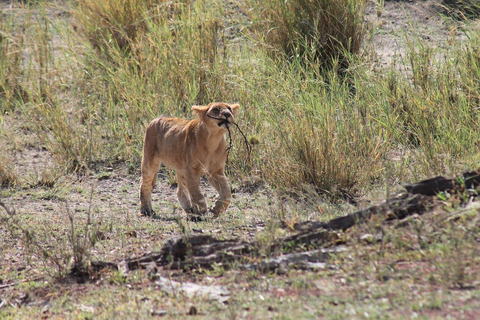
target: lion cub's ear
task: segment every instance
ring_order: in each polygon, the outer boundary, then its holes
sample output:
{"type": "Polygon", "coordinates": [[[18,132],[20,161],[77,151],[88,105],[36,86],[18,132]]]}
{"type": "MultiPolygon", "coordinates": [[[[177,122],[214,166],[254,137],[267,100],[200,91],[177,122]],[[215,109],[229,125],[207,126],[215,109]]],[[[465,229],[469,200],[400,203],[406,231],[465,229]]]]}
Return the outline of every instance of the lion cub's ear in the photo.
{"type": "Polygon", "coordinates": [[[239,111],[238,108],[239,110],[240,105],[238,104],[234,104],[229,106],[232,108],[233,113],[235,117],[238,115],[239,111]]]}
{"type": "Polygon", "coordinates": [[[195,114],[202,119],[203,119],[205,115],[209,108],[209,106],[199,106],[195,105],[197,106],[192,106],[192,110],[194,113],[195,114]]]}

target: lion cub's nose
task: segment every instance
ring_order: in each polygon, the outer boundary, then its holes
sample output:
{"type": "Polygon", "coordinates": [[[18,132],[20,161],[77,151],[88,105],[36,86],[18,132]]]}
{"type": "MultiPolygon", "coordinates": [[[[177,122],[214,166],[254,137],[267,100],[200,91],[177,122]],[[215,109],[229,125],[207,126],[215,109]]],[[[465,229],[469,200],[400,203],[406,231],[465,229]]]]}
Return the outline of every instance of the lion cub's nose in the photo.
{"type": "Polygon", "coordinates": [[[230,111],[225,110],[220,113],[227,118],[227,119],[233,115],[229,112],[230,111]]]}

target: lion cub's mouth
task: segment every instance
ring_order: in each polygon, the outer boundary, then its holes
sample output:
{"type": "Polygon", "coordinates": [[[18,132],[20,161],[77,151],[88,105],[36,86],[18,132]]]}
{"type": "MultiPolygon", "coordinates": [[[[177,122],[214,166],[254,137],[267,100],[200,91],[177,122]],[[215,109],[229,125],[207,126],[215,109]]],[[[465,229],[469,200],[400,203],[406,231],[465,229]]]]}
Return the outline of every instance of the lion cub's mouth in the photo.
{"type": "Polygon", "coordinates": [[[218,126],[220,127],[225,126],[227,128],[229,128],[231,126],[231,122],[229,121],[227,120],[229,119],[225,119],[225,120],[218,122],[218,126]]]}
{"type": "Polygon", "coordinates": [[[217,124],[219,127],[223,127],[227,129],[231,127],[233,121],[233,116],[230,112],[226,111],[221,111],[220,109],[216,108],[211,111],[211,113],[207,113],[207,117],[211,118],[212,119],[217,120],[217,124]]]}

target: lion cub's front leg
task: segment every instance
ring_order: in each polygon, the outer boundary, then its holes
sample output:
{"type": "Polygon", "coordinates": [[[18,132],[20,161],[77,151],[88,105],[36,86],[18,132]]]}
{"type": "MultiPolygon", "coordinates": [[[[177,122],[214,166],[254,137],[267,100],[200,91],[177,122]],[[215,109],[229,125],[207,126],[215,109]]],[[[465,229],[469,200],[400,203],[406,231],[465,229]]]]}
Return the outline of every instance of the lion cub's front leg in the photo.
{"type": "Polygon", "coordinates": [[[206,201],[200,189],[200,181],[201,173],[192,172],[182,173],[177,172],[177,176],[178,184],[177,194],[180,204],[186,213],[194,215],[198,217],[203,215],[207,212],[207,208],[206,201]]]}
{"type": "Polygon", "coordinates": [[[224,173],[223,169],[217,172],[209,174],[209,181],[219,194],[219,198],[212,209],[214,216],[217,217],[220,213],[225,211],[228,207],[231,200],[231,191],[229,186],[228,181],[224,173]]]}

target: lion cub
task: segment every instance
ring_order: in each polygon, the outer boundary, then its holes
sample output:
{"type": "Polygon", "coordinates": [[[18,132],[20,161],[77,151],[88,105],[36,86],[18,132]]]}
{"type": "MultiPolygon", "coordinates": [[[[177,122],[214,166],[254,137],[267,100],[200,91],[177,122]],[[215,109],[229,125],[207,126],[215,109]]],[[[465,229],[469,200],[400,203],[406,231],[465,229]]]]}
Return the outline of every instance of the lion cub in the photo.
{"type": "Polygon", "coordinates": [[[193,106],[191,110],[198,116],[193,120],[187,120],[173,117],[161,116],[153,120],[147,127],[144,140],[143,156],[141,166],[142,179],[140,188],[141,214],[149,216],[154,214],[151,203],[151,194],[156,182],[157,173],[161,163],[176,171],[178,183],[177,196],[181,206],[188,215],[194,220],[207,212],[207,205],[204,197],[200,190],[200,178],[205,173],[208,177],[209,181],[218,192],[220,197],[212,209],[215,216],[227,209],[231,199],[231,192],[224,172],[226,161],[226,144],[224,135],[235,120],[238,113],[239,104],[232,104],[220,103],[211,103],[207,106],[193,106]]]}

